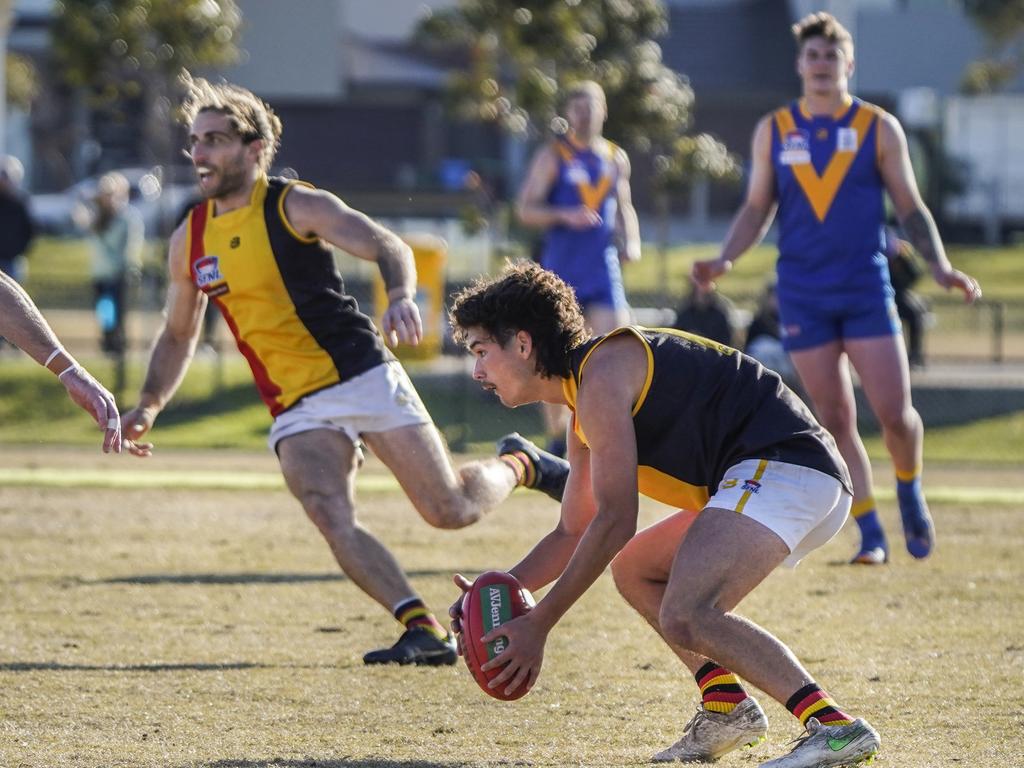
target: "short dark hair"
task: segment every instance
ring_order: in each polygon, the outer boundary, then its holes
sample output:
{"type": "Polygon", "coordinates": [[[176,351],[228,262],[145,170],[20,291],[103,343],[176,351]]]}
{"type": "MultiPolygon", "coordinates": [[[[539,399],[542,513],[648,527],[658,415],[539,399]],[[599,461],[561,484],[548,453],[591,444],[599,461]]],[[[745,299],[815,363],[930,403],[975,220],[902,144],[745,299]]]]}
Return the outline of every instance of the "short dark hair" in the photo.
{"type": "Polygon", "coordinates": [[[519,331],[527,331],[533,340],[538,374],[548,377],[567,377],[571,375],[570,352],[588,339],[583,314],[572,288],[553,273],[532,262],[509,263],[502,273],[496,278],[481,278],[455,295],[449,314],[456,340],[464,344],[469,328],[482,328],[503,347],[519,331]]]}
{"type": "Polygon", "coordinates": [[[213,111],[227,116],[234,129],[246,144],[259,139],[264,142],[259,160],[261,169],[265,172],[269,170],[279,146],[282,127],[280,120],[269,105],[246,88],[228,83],[211,83],[203,78],[194,78],[185,70],[179,79],[187,92],[180,109],[182,120],[191,125],[200,112],[213,111]]]}
{"type": "Polygon", "coordinates": [[[830,42],[842,45],[852,57],[854,48],[852,36],[848,30],[833,16],[826,12],[817,12],[806,15],[791,27],[799,49],[802,49],[804,43],[811,38],[821,37],[830,42]]]}

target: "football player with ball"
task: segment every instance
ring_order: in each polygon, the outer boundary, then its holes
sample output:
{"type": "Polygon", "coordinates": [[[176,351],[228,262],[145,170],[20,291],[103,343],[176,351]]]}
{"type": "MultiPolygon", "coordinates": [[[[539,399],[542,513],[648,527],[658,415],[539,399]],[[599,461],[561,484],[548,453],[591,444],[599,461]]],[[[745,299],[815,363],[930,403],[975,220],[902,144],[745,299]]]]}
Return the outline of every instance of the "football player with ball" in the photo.
{"type": "MultiPolygon", "coordinates": [[[[568,455],[570,467],[558,523],[510,572],[527,591],[554,584],[535,607],[489,633],[506,637],[505,650],[480,666],[483,673],[502,667],[487,683],[509,695],[538,679],[548,633],[610,564],[619,592],[646,619],[696,677],[703,703],[677,743],[653,756],[655,761],[708,761],[763,738],[767,729],[765,714],[739,681],[747,680],[787,707],[807,732],[789,754],[763,764],[772,768],[852,765],[876,753],[881,739],[867,722],[848,713],[824,691],[782,642],[732,609],[779,565],[793,565],[839,531],[851,508],[850,476],[833,440],[778,375],[732,348],[683,332],[630,326],[590,339],[572,290],[557,276],[534,264],[515,264],[495,278],[483,279],[457,294],[450,313],[457,337],[475,357],[473,377],[509,407],[538,402],[568,405],[572,416],[568,455]],[[637,533],[638,493],[680,508],[679,512],[637,533]]],[[[470,583],[457,576],[456,583],[465,591],[470,583]]]]}

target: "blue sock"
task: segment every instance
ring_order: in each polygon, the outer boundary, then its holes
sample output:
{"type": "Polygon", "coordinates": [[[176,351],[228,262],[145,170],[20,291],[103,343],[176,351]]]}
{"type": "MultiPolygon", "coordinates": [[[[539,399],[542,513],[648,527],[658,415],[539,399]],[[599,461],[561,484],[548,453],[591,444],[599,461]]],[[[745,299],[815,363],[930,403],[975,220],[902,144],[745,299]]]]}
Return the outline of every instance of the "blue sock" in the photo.
{"type": "Polygon", "coordinates": [[[908,480],[897,478],[897,496],[908,552],[916,558],[923,558],[929,555],[934,541],[934,531],[926,500],[922,491],[920,474],[908,480]]]}
{"type": "Polygon", "coordinates": [[[855,517],[857,523],[862,537],[862,549],[870,549],[876,547],[881,547],[886,550],[886,538],[877,513],[875,509],[871,509],[855,517]]]}

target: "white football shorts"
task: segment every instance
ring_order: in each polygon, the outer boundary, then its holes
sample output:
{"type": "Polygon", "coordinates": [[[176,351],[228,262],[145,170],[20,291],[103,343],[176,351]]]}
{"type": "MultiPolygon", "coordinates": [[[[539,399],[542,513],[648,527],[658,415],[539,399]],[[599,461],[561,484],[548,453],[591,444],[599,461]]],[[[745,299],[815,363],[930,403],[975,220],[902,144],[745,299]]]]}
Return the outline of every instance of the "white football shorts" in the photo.
{"type": "Polygon", "coordinates": [[[282,439],[303,432],[319,429],[331,429],[343,432],[358,446],[362,434],[366,432],[384,432],[407,426],[433,423],[406,372],[398,361],[389,361],[373,368],[351,379],[308,395],[276,418],[269,432],[268,443],[271,450],[276,452],[276,446],[282,439]]]}
{"type": "Polygon", "coordinates": [[[761,459],[743,460],[727,470],[718,488],[705,506],[734,511],[760,523],[778,535],[791,551],[784,564],[793,568],[810,552],[828,542],[841,528],[849,513],[852,497],[835,477],[804,466],[761,459]]]}

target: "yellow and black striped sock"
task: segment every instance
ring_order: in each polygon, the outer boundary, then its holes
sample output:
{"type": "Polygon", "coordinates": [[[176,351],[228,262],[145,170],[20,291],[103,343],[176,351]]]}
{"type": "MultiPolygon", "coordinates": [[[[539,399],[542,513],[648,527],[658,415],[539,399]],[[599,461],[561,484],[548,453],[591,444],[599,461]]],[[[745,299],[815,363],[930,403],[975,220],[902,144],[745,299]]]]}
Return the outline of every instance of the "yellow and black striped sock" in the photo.
{"type": "Polygon", "coordinates": [[[408,629],[419,627],[425,629],[442,641],[447,637],[447,630],[437,620],[433,613],[428,609],[420,598],[414,597],[402,601],[394,607],[394,617],[408,629]]]}
{"type": "Polygon", "coordinates": [[[786,703],[786,707],[805,727],[809,718],[814,717],[823,725],[834,726],[850,725],[855,719],[843,712],[831,697],[815,683],[811,683],[798,690],[786,703]]]}
{"type": "Polygon", "coordinates": [[[739,703],[749,697],[734,674],[714,662],[708,662],[694,675],[701,692],[703,708],[708,711],[725,714],[731,713],[739,703]]]}
{"type": "Polygon", "coordinates": [[[513,471],[516,476],[517,485],[531,488],[536,482],[536,471],[532,461],[527,454],[519,451],[503,454],[498,458],[506,463],[513,471]]]}

